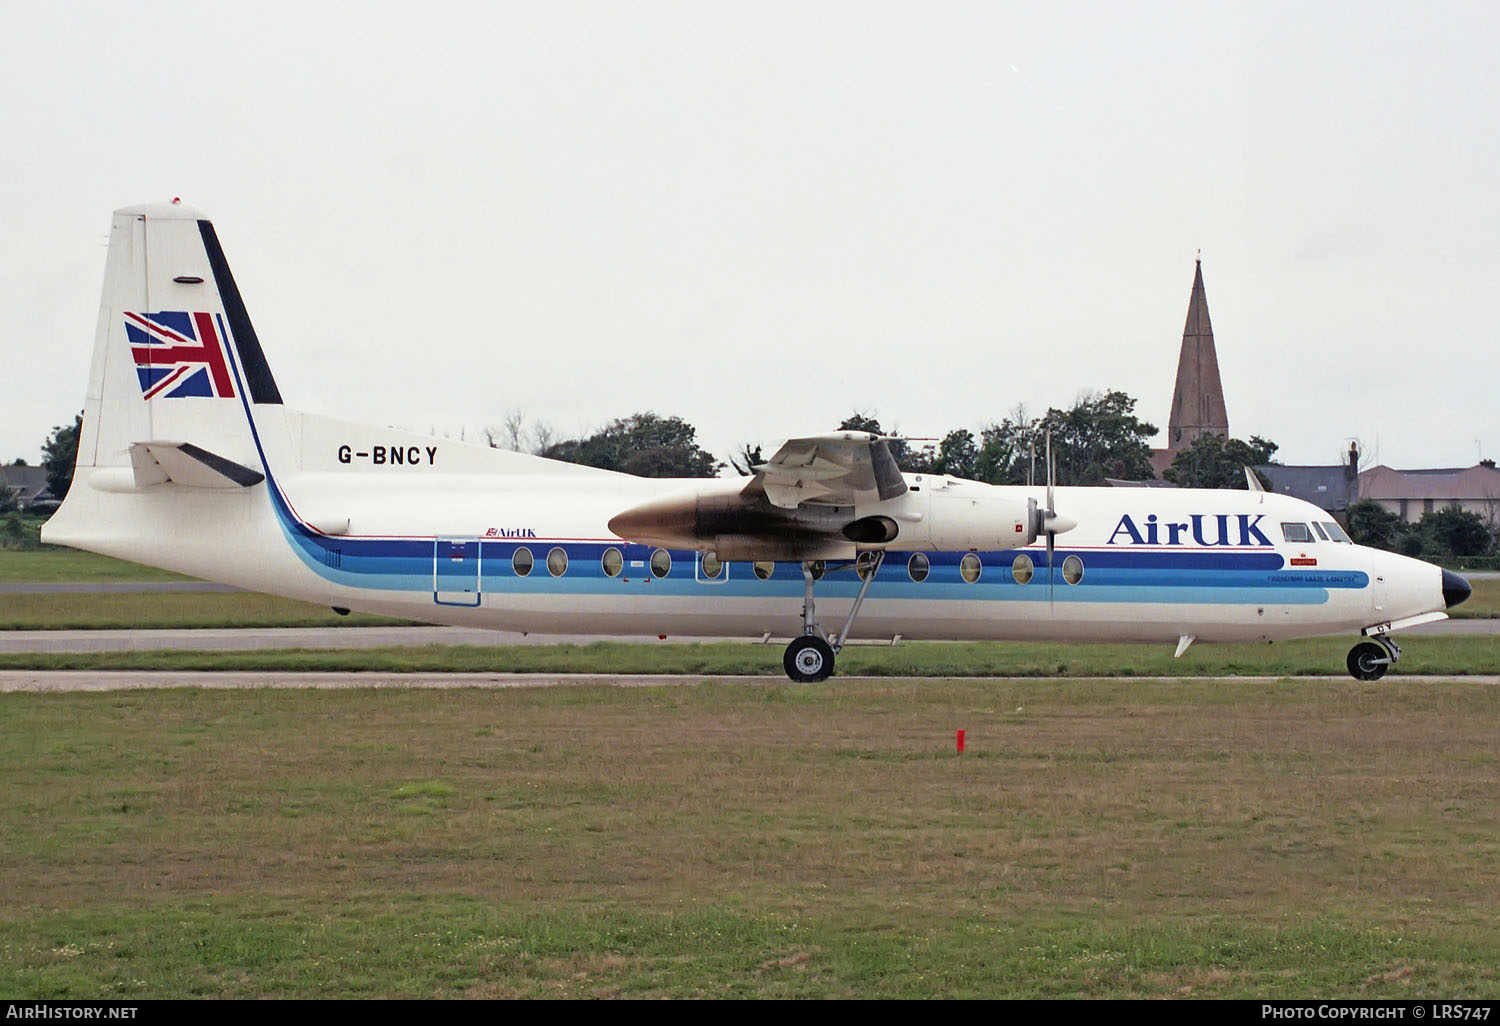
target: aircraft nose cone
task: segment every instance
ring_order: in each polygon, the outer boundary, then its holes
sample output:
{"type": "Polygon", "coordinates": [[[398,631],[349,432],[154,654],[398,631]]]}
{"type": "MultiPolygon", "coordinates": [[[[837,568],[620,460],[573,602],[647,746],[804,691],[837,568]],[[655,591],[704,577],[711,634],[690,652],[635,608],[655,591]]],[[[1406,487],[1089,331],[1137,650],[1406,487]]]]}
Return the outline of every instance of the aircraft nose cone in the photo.
{"type": "Polygon", "coordinates": [[[1471,587],[1467,580],[1461,576],[1448,570],[1442,570],[1442,593],[1447,607],[1451,608],[1463,602],[1471,596],[1471,587]]]}

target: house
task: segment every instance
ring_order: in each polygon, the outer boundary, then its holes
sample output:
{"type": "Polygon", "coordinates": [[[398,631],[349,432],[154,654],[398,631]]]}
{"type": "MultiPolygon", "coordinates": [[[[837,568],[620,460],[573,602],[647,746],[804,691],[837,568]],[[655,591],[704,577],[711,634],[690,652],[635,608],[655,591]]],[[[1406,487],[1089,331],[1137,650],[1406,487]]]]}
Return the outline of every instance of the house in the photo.
{"type": "Polygon", "coordinates": [[[1319,465],[1290,466],[1275,464],[1265,464],[1254,467],[1270,484],[1270,490],[1307,501],[1340,519],[1349,506],[1358,501],[1357,478],[1345,464],[1323,466],[1319,465]]]}
{"type": "Polygon", "coordinates": [[[1399,514],[1403,521],[1410,523],[1418,521],[1424,513],[1451,507],[1478,514],[1492,525],[1500,521],[1500,471],[1493,460],[1486,459],[1471,467],[1416,470],[1396,470],[1383,465],[1367,470],[1359,475],[1359,494],[1362,499],[1375,501],[1386,510],[1399,514]]]}
{"type": "Polygon", "coordinates": [[[1254,468],[1270,483],[1270,490],[1305,500],[1333,515],[1341,522],[1348,507],[1360,499],[1357,446],[1351,444],[1347,463],[1331,465],[1303,465],[1261,464],[1254,468]]]}
{"type": "Polygon", "coordinates": [[[58,502],[48,488],[46,468],[38,466],[13,465],[0,467],[0,487],[7,487],[15,497],[21,510],[48,511],[57,508],[58,502]]]}

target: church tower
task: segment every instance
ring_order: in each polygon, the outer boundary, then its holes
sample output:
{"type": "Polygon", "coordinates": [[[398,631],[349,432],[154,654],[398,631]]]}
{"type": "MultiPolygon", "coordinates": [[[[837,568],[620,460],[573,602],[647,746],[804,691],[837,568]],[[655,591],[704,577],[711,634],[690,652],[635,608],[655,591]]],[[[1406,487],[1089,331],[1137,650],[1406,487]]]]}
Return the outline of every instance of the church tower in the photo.
{"type": "Polygon", "coordinates": [[[1173,453],[1189,448],[1198,437],[1204,434],[1228,435],[1227,415],[1201,268],[1200,258],[1197,264],[1182,342],[1167,435],[1167,450],[1173,453]]]}

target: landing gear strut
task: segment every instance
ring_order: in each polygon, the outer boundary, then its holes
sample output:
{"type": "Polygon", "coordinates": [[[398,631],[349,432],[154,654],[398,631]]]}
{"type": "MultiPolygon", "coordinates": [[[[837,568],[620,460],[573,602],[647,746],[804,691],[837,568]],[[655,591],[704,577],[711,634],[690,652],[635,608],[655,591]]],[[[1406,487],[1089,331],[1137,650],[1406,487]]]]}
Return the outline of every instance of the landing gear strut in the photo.
{"type": "Polygon", "coordinates": [[[1390,665],[1394,664],[1399,657],[1400,651],[1396,644],[1383,634],[1376,634],[1373,638],[1355,645],[1350,651],[1347,658],[1347,666],[1351,674],[1355,679],[1368,682],[1377,680],[1383,677],[1390,665]]]}
{"type": "Polygon", "coordinates": [[[813,571],[813,564],[805,562],[802,567],[805,584],[802,635],[791,642],[784,651],[783,666],[789,678],[797,683],[810,683],[825,680],[833,673],[836,657],[847,639],[870,586],[883,562],[884,550],[876,550],[869,562],[862,564],[861,585],[841,631],[831,637],[816,620],[814,588],[817,579],[813,571]]]}

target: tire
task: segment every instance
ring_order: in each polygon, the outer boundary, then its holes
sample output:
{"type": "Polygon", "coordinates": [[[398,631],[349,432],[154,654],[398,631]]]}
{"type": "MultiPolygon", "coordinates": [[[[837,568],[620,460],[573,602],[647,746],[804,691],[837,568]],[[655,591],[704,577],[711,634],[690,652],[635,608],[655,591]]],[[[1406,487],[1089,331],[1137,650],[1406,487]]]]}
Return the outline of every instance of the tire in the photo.
{"type": "Polygon", "coordinates": [[[834,672],[835,654],[831,646],[821,638],[809,635],[794,639],[786,648],[783,659],[784,671],[793,682],[810,683],[824,681],[834,672]]]}
{"type": "Polygon", "coordinates": [[[1347,660],[1348,670],[1356,680],[1370,682],[1378,680],[1386,674],[1390,653],[1382,646],[1373,642],[1363,642],[1351,648],[1347,660]]]}

